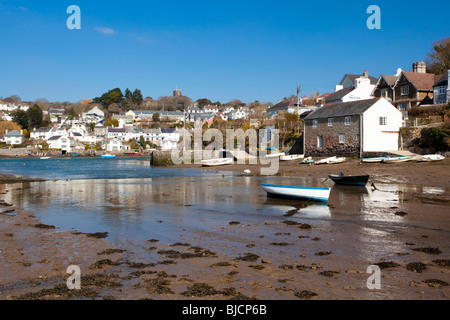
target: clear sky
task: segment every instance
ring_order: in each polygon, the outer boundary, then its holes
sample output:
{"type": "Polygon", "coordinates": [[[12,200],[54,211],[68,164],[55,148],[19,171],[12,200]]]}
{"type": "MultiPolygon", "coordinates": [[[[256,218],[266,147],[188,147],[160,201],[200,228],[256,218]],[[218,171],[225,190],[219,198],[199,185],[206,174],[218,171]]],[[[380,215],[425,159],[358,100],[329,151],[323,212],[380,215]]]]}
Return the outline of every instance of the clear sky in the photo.
{"type": "Polygon", "coordinates": [[[207,0],[162,1],[44,0],[0,0],[0,73],[0,98],[16,94],[26,101],[44,97],[50,101],[77,101],[98,96],[110,89],[119,88],[141,89],[143,95],[157,98],[171,94],[176,87],[183,90],[183,94],[195,100],[204,98],[225,103],[233,99],[245,101],[275,102],[296,92],[297,84],[301,85],[302,96],[312,92],[332,92],[335,84],[339,83],[345,73],[362,74],[366,68],[370,75],[377,77],[381,74],[395,74],[398,67],[410,71],[413,62],[423,60],[431,50],[433,42],[450,36],[450,0],[437,0],[429,3],[415,0],[405,1],[286,1],[207,0]],[[66,12],[69,5],[78,5],[81,10],[81,30],[69,30],[65,24],[70,15],[66,12]],[[371,4],[381,8],[381,30],[369,30],[365,24],[370,15],[366,11],[371,4]]]}

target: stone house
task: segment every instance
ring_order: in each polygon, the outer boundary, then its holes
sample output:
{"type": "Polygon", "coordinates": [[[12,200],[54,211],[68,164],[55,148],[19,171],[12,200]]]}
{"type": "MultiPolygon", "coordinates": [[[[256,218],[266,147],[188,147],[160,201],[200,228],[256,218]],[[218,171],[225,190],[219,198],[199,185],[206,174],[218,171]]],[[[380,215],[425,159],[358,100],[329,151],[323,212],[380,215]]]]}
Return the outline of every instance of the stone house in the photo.
{"type": "Polygon", "coordinates": [[[378,99],[369,99],[331,105],[317,109],[304,118],[304,148],[306,156],[346,156],[348,157],[357,156],[361,157],[364,153],[380,153],[388,151],[398,150],[399,144],[399,130],[402,124],[402,116],[400,111],[384,98],[378,99]]]}
{"type": "Polygon", "coordinates": [[[394,93],[394,89],[396,82],[402,71],[400,68],[397,71],[396,75],[382,75],[380,76],[372,94],[374,98],[378,98],[382,97],[389,101],[394,101],[395,99],[394,93]]]}

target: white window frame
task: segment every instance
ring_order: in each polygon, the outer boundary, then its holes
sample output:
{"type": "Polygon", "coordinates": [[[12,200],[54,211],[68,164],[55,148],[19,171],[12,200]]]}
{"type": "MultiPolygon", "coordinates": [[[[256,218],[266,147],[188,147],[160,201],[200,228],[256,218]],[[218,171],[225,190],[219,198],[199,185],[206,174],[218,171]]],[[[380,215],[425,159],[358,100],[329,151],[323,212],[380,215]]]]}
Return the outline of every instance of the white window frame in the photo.
{"type": "Polygon", "coordinates": [[[345,144],[346,136],[344,133],[340,133],[339,136],[339,143],[341,144],[345,144]]]}
{"type": "Polygon", "coordinates": [[[346,116],[344,120],[345,126],[350,126],[351,124],[351,116],[346,116]]]}
{"type": "Polygon", "coordinates": [[[318,121],[319,120],[316,119],[312,120],[312,126],[313,128],[317,128],[318,126],[318,121]]]}
{"type": "Polygon", "coordinates": [[[401,94],[402,96],[406,96],[409,95],[409,86],[403,86],[399,89],[401,89],[401,94]]]}
{"type": "Polygon", "coordinates": [[[387,126],[387,117],[379,117],[379,125],[382,126],[387,126]]]}
{"type": "Polygon", "coordinates": [[[333,127],[334,123],[334,118],[328,118],[328,127],[333,127]]]}

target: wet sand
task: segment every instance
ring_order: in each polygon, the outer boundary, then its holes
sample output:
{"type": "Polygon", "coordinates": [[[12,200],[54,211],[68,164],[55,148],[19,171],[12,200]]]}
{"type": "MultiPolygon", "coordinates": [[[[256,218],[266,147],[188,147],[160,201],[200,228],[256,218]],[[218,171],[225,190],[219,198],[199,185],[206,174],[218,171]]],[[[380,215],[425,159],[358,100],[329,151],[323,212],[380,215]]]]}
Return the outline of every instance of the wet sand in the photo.
{"type": "MultiPolygon", "coordinates": [[[[437,221],[429,221],[422,208],[423,201],[438,200],[448,206],[449,194],[428,195],[429,199],[414,200],[416,196],[412,191],[407,206],[407,217],[413,217],[420,227],[409,228],[402,224],[401,211],[391,208],[398,218],[394,225],[371,225],[366,234],[362,228],[356,235],[352,216],[344,210],[333,212],[343,218],[338,222],[333,220],[328,223],[311,225],[291,219],[297,212],[286,212],[286,216],[276,220],[248,223],[235,220],[192,235],[181,235],[178,243],[165,243],[149,234],[149,238],[140,250],[127,247],[116,247],[105,238],[97,238],[71,230],[63,231],[41,224],[32,213],[17,209],[12,204],[1,202],[0,207],[0,299],[151,299],[177,300],[200,299],[216,300],[233,299],[289,300],[384,299],[429,300],[450,299],[450,250],[448,217],[439,212],[429,212],[437,221]],[[82,271],[81,290],[68,290],[66,286],[68,265],[79,265],[82,271]],[[381,269],[381,289],[367,289],[367,268],[377,263],[381,269]],[[353,242],[356,237],[365,243],[368,252],[359,252],[353,242]],[[390,242],[401,244],[402,251],[389,251],[390,242]]],[[[357,160],[338,165],[309,166],[292,163],[281,163],[279,176],[313,175],[326,179],[329,173],[370,174],[374,185],[390,181],[425,186],[450,187],[448,159],[438,163],[370,164],[360,165],[357,160]]],[[[211,169],[194,165],[188,166],[205,170],[230,170],[240,173],[249,168],[255,175],[259,171],[257,166],[235,165],[211,169]]],[[[385,208],[386,204],[373,203],[375,210],[377,206],[385,208]]],[[[330,199],[329,208],[337,200],[330,199]]],[[[349,212],[353,211],[353,204],[349,203],[349,212]]]]}

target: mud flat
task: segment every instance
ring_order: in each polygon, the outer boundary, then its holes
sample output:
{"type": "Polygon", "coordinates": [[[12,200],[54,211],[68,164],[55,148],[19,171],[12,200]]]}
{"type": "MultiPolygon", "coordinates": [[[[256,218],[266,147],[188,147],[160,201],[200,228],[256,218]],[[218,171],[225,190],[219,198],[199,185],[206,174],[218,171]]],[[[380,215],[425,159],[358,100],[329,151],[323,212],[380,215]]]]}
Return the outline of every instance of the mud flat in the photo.
{"type": "MultiPolygon", "coordinates": [[[[54,226],[42,223],[33,213],[15,208],[14,203],[0,202],[0,299],[7,300],[125,299],[186,300],[198,299],[217,300],[237,299],[242,300],[352,300],[367,299],[446,300],[450,298],[450,230],[448,216],[440,210],[448,205],[448,194],[441,195],[438,202],[414,201],[415,194],[402,195],[410,200],[400,207],[372,201],[370,209],[378,215],[387,215],[389,219],[375,222],[368,214],[362,220],[358,215],[361,204],[349,203],[343,208],[339,207],[338,195],[330,200],[328,206],[332,214],[330,219],[302,219],[302,207],[283,203],[289,207],[283,216],[269,219],[246,219],[244,211],[241,216],[234,215],[225,223],[212,223],[208,228],[192,231],[181,230],[173,243],[163,242],[153,230],[148,230],[148,238],[137,246],[117,245],[103,229],[90,234],[74,230],[61,230],[54,226]],[[72,264],[81,268],[81,290],[69,290],[66,285],[67,269],[72,264]],[[372,274],[367,272],[368,267],[376,265],[381,269],[381,289],[369,289],[366,282],[372,274]]],[[[325,179],[329,173],[343,172],[347,174],[370,173],[375,184],[391,180],[426,186],[449,187],[448,163],[381,165],[360,165],[355,160],[339,166],[319,166],[281,165],[280,175],[319,175],[325,179]]],[[[237,165],[219,168],[239,172],[248,169],[248,165],[237,165]]],[[[209,190],[223,182],[207,181],[209,190]]],[[[191,210],[208,210],[194,206],[191,210]]],[[[199,187],[192,182],[194,189],[199,187]]]]}

